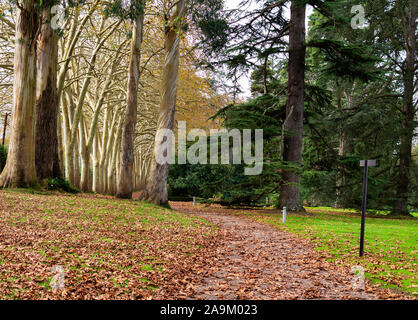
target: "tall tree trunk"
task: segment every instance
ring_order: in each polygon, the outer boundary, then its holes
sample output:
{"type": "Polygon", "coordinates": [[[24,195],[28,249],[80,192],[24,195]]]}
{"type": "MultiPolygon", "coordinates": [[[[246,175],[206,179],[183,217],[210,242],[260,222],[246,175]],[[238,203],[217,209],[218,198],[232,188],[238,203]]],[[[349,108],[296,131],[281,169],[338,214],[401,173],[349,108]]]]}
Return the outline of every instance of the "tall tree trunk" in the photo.
{"type": "Polygon", "coordinates": [[[99,191],[99,186],[100,182],[99,178],[100,170],[100,164],[99,145],[99,139],[98,135],[95,136],[93,147],[93,175],[92,188],[93,192],[98,193],[99,191]]]}
{"type": "Polygon", "coordinates": [[[63,124],[63,143],[64,161],[65,177],[72,185],[74,182],[74,164],[72,160],[71,153],[69,152],[70,134],[71,128],[70,130],[71,114],[71,99],[65,91],[61,100],[62,110],[63,120],[62,118],[63,124]]]}
{"type": "MultiPolygon", "coordinates": [[[[341,162],[347,154],[351,152],[351,145],[347,135],[347,130],[346,125],[344,119],[344,115],[345,111],[344,108],[341,94],[339,92],[338,97],[338,108],[341,120],[339,131],[339,150],[338,154],[340,163],[339,163],[337,168],[336,191],[336,198],[334,204],[334,208],[345,208],[345,201],[343,189],[345,185],[346,181],[345,166],[341,162]]],[[[344,93],[347,103],[347,109],[352,109],[352,99],[351,95],[347,90],[344,93]]]]}
{"type": "MultiPolygon", "coordinates": [[[[165,42],[166,57],[162,84],[162,98],[157,126],[157,130],[168,129],[173,131],[177,93],[179,62],[180,24],[178,23],[185,14],[186,6],[186,0],[180,0],[170,14],[166,23],[165,42]]],[[[140,199],[159,205],[168,205],[167,183],[169,164],[158,164],[154,155],[163,154],[164,142],[155,142],[150,174],[146,188],[140,199]]]]}
{"type": "MultiPolygon", "coordinates": [[[[63,118],[59,111],[59,106],[57,112],[58,113],[57,118],[57,127],[58,147],[58,159],[60,175],[63,176],[64,170],[64,154],[63,135],[63,118]]],[[[57,105],[58,107],[58,102],[57,105]]]]}
{"type": "Polygon", "coordinates": [[[85,124],[84,117],[82,116],[79,123],[79,129],[80,139],[79,152],[81,163],[80,187],[80,191],[87,192],[91,190],[89,190],[90,180],[89,182],[90,174],[90,153],[87,147],[86,138],[86,129],[85,124]]]}
{"type": "Polygon", "coordinates": [[[35,114],[36,92],[36,40],[38,32],[39,18],[33,0],[22,1],[22,9],[17,8],[16,34],[14,64],[14,90],[12,127],[9,148],[9,152],[6,165],[0,177],[0,187],[26,187],[30,186],[36,182],[35,157],[35,114]]]}
{"type": "Polygon", "coordinates": [[[123,127],[122,140],[122,145],[120,169],[120,178],[118,182],[116,195],[118,198],[131,199],[133,190],[132,175],[132,170],[134,159],[134,142],[137,117],[138,93],[138,85],[140,73],[141,49],[143,37],[143,33],[144,13],[142,12],[137,18],[133,28],[133,34],[130,59],[129,70],[127,105],[123,127]]]}
{"type": "MultiPolygon", "coordinates": [[[[287,120],[284,128],[287,133],[284,138],[284,147],[283,158],[288,164],[300,167],[302,160],[302,145],[303,129],[304,107],[304,92],[305,58],[306,49],[305,40],[305,23],[306,5],[302,5],[299,1],[293,0],[291,6],[291,17],[289,38],[290,42],[288,78],[288,99],[286,109],[287,120]]],[[[304,210],[300,198],[300,174],[293,169],[283,169],[279,201],[280,206],[286,206],[288,210],[297,211],[304,210]]]]}
{"type": "Polygon", "coordinates": [[[404,88],[402,112],[402,129],[400,149],[400,159],[395,204],[392,213],[394,215],[409,215],[408,206],[408,198],[410,183],[410,166],[412,162],[412,141],[415,127],[414,126],[415,107],[414,104],[414,79],[415,71],[416,49],[416,36],[415,38],[417,23],[416,25],[417,4],[416,0],[409,0],[409,11],[407,20],[406,33],[407,37],[406,42],[406,55],[405,68],[403,77],[404,83],[404,88]]]}
{"type": "MultiPolygon", "coordinates": [[[[337,168],[336,187],[336,198],[334,204],[334,208],[344,208],[343,194],[341,190],[344,184],[345,176],[344,169],[344,165],[341,163],[339,163],[337,168]]],[[[344,121],[341,121],[339,131],[339,150],[338,154],[340,162],[345,155],[346,139],[344,124],[344,121]]],[[[338,102],[338,107],[341,119],[342,119],[343,115],[343,107],[342,98],[339,93],[338,102]]]]}
{"type": "Polygon", "coordinates": [[[50,24],[51,16],[50,7],[43,9],[42,18],[42,24],[40,38],[38,44],[37,78],[36,107],[36,148],[35,159],[37,178],[42,180],[61,176],[58,155],[57,116],[58,107],[57,102],[58,98],[57,93],[57,78],[58,52],[57,37],[50,24]]]}
{"type": "Polygon", "coordinates": [[[109,127],[109,123],[112,122],[112,127],[110,130],[110,132],[113,132],[114,119],[112,119],[111,114],[112,113],[109,105],[105,112],[103,127],[103,133],[100,151],[99,161],[99,165],[98,178],[97,176],[98,183],[96,184],[96,188],[93,192],[100,193],[105,193],[104,186],[104,168],[106,159],[109,134],[109,127]]]}
{"type": "Polygon", "coordinates": [[[75,143],[73,151],[71,153],[71,158],[73,162],[74,165],[73,170],[73,185],[78,188],[80,189],[80,159],[78,149],[79,151],[79,142],[77,138],[75,143]]]}
{"type": "Polygon", "coordinates": [[[116,178],[117,168],[117,164],[116,166],[118,155],[120,150],[122,131],[123,126],[121,121],[118,125],[118,129],[115,133],[115,140],[113,145],[113,149],[109,160],[109,164],[107,176],[108,182],[109,192],[111,195],[115,195],[117,191],[117,182],[116,178]]]}

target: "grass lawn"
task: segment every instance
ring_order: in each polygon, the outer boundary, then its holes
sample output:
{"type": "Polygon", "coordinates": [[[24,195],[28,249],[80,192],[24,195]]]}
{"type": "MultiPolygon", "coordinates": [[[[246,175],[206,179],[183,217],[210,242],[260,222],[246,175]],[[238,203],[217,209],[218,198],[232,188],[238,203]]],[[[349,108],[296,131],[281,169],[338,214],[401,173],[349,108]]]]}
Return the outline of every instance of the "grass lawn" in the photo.
{"type": "Polygon", "coordinates": [[[366,275],[372,281],[389,288],[393,288],[418,297],[418,220],[404,220],[370,217],[366,217],[365,246],[365,254],[363,258],[358,257],[360,226],[360,216],[350,210],[336,210],[328,208],[306,208],[311,215],[302,215],[289,213],[286,225],[282,224],[282,214],[248,212],[244,214],[254,219],[297,234],[310,239],[315,243],[316,247],[326,258],[343,264],[360,265],[365,269],[366,275]]]}
{"type": "Polygon", "coordinates": [[[142,299],[176,297],[175,293],[181,291],[185,277],[184,269],[194,265],[194,257],[201,255],[202,250],[212,245],[218,230],[204,220],[151,205],[133,201],[122,201],[107,197],[89,195],[33,194],[19,190],[2,191],[0,193],[0,299],[142,299]],[[65,271],[65,290],[53,292],[50,286],[53,266],[62,266],[65,271]]]}

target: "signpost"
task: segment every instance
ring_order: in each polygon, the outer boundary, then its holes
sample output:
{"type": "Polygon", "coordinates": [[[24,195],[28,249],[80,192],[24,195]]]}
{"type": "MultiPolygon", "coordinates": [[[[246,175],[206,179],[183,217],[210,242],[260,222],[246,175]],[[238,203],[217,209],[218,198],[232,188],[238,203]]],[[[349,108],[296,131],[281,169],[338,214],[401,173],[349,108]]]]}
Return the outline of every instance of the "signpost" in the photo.
{"type": "Polygon", "coordinates": [[[377,164],[376,160],[363,160],[361,161],[360,162],[360,167],[364,167],[363,188],[362,210],[361,224],[360,245],[360,254],[359,252],[360,257],[362,257],[364,253],[364,242],[365,226],[366,208],[367,196],[368,174],[368,168],[371,167],[375,167],[377,164]]]}

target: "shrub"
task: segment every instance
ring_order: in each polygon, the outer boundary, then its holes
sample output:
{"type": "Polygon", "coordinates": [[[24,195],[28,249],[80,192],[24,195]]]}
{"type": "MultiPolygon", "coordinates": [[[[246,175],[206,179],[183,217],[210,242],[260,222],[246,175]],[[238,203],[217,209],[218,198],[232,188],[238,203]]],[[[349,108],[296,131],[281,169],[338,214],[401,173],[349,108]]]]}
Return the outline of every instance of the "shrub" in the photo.
{"type": "Polygon", "coordinates": [[[74,194],[79,193],[79,190],[71,186],[71,185],[68,181],[63,178],[59,177],[60,178],[54,178],[49,180],[48,183],[47,189],[51,191],[56,190],[60,191],[74,194]]]}

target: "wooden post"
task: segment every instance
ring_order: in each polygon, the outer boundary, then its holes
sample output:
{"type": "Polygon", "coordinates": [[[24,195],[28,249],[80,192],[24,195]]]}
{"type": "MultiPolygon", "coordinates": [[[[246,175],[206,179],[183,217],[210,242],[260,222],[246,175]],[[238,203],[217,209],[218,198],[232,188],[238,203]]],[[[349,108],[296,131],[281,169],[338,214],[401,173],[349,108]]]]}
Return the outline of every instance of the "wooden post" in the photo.
{"type": "Polygon", "coordinates": [[[6,130],[7,128],[8,113],[6,111],[4,123],[3,133],[2,144],[5,145],[6,130]]]}

